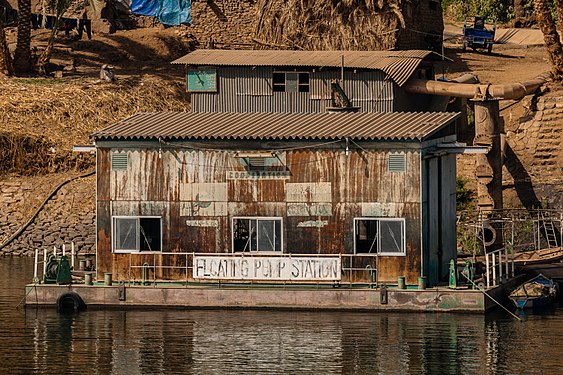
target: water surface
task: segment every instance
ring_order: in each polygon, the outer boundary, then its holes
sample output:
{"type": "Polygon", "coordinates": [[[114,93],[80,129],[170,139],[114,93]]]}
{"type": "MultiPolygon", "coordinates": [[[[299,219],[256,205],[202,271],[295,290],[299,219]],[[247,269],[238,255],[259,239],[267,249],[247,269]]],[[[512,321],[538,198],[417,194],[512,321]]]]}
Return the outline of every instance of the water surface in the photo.
{"type": "Polygon", "coordinates": [[[555,308],[540,314],[528,314],[523,324],[501,311],[490,315],[381,313],[297,312],[258,310],[184,310],[146,311],[89,310],[75,315],[59,315],[54,309],[16,308],[24,293],[23,285],[32,279],[32,259],[4,258],[0,260],[0,314],[0,361],[4,366],[3,373],[28,374],[348,374],[563,374],[563,309],[555,308]]]}

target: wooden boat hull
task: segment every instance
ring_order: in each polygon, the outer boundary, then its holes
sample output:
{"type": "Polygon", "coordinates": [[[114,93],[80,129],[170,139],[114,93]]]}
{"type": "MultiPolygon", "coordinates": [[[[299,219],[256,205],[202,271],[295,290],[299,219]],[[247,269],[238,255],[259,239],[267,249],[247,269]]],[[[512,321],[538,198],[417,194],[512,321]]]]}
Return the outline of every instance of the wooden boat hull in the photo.
{"type": "Polygon", "coordinates": [[[517,309],[546,307],[551,304],[556,296],[558,291],[558,284],[552,280],[541,274],[522,284],[510,293],[509,298],[517,309]]]}
{"type": "MultiPolygon", "coordinates": [[[[548,264],[556,262],[563,260],[563,247],[556,247],[558,248],[539,249],[541,250],[530,251],[515,253],[514,258],[514,262],[515,266],[524,266],[531,265],[548,264]]],[[[470,257],[464,257],[458,254],[458,265],[463,265],[466,259],[473,259],[470,257]]],[[[485,263],[485,256],[478,256],[474,258],[476,263],[485,263]]]]}
{"type": "Polygon", "coordinates": [[[549,306],[553,303],[554,297],[550,296],[545,297],[531,298],[515,298],[509,297],[514,306],[518,309],[526,309],[541,308],[549,306]]]}
{"type": "Polygon", "coordinates": [[[543,249],[534,251],[526,252],[516,253],[514,257],[514,263],[517,265],[526,265],[543,264],[556,262],[563,259],[563,248],[558,247],[556,248],[543,249]]]}

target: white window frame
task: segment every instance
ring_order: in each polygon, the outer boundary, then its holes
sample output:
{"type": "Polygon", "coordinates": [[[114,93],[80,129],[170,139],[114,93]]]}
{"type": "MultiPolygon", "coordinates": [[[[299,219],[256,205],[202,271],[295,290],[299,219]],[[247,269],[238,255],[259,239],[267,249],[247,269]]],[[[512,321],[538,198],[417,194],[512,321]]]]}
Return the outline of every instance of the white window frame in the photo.
{"type": "Polygon", "coordinates": [[[307,71],[301,71],[279,70],[273,70],[272,73],[271,87],[273,92],[296,93],[304,93],[309,94],[311,91],[311,72],[307,71]],[[284,91],[273,91],[274,83],[274,74],[284,74],[284,91]],[[297,74],[297,91],[287,91],[288,83],[287,74],[297,74]],[[307,74],[307,84],[299,84],[299,74],[307,74]],[[308,88],[307,91],[300,91],[300,87],[306,87],[308,88]]]}
{"type": "Polygon", "coordinates": [[[112,216],[111,221],[112,250],[113,253],[141,253],[145,254],[160,253],[164,250],[162,249],[163,241],[163,224],[161,216],[112,216]],[[147,218],[160,219],[160,243],[159,250],[140,250],[140,219],[144,219],[147,218]],[[136,244],[135,249],[116,249],[116,244],[117,236],[115,232],[116,228],[116,219],[136,219],[136,227],[137,233],[136,244]]]}
{"type": "MultiPolygon", "coordinates": [[[[231,218],[231,249],[232,253],[240,253],[267,254],[283,254],[284,244],[284,236],[283,217],[268,217],[254,216],[250,217],[242,216],[237,216],[231,218]],[[235,221],[240,219],[249,220],[264,221],[271,220],[276,220],[280,222],[280,250],[268,251],[253,250],[241,251],[235,251],[234,247],[235,243],[234,234],[235,236],[235,221]]],[[[275,224],[274,229],[275,231],[275,224]]]]}
{"type": "Polygon", "coordinates": [[[353,219],[353,235],[354,239],[353,243],[354,249],[354,254],[359,254],[369,256],[369,255],[376,256],[406,256],[406,222],[405,218],[371,217],[358,217],[353,219]],[[372,253],[358,252],[357,250],[356,227],[359,221],[369,221],[377,221],[377,234],[378,238],[376,251],[372,253]],[[380,222],[400,222],[401,224],[402,252],[385,252],[381,251],[380,222]]]}

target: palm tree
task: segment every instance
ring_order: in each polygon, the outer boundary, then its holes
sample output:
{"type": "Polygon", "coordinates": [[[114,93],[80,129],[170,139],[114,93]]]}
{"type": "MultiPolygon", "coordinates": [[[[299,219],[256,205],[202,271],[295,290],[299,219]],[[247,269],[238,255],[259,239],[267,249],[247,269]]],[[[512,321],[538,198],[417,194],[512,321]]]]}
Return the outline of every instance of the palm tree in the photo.
{"type": "Polygon", "coordinates": [[[7,75],[9,76],[13,74],[12,61],[10,53],[7,45],[6,36],[4,31],[4,27],[1,17],[0,19],[0,74],[7,75]]]}
{"type": "Polygon", "coordinates": [[[555,2],[557,11],[558,27],[559,31],[563,30],[563,0],[556,0],[555,2]]]}
{"type": "Polygon", "coordinates": [[[60,27],[63,15],[67,11],[71,4],[73,0],[47,0],[47,6],[49,10],[55,14],[53,25],[48,41],[47,47],[41,54],[38,59],[37,64],[37,69],[40,74],[44,74],[46,65],[50,60],[54,47],[56,35],[60,27]]]}
{"type": "MultiPolygon", "coordinates": [[[[563,80],[563,48],[552,16],[546,0],[534,0],[534,8],[537,22],[543,34],[548,54],[548,58],[551,66],[553,75],[555,80],[559,81],[563,80]]],[[[559,9],[561,1],[556,2],[559,9]]],[[[560,8],[557,13],[561,13],[560,8]]]]}
{"type": "Polygon", "coordinates": [[[18,17],[17,42],[14,57],[14,69],[16,73],[26,73],[32,71],[33,65],[31,55],[31,22],[30,18],[31,14],[31,0],[18,0],[18,17]]]}

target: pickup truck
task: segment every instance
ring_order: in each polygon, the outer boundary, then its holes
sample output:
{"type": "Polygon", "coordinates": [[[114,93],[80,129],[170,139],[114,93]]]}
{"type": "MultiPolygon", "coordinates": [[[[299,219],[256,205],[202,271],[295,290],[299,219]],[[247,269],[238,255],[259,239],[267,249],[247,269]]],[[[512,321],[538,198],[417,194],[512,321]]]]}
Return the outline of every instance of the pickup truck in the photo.
{"type": "Polygon", "coordinates": [[[489,30],[485,25],[485,17],[475,16],[477,17],[466,17],[464,22],[463,33],[463,51],[464,53],[469,45],[474,51],[478,48],[486,48],[488,53],[491,53],[494,42],[494,38],[496,29],[496,22],[489,30]]]}

